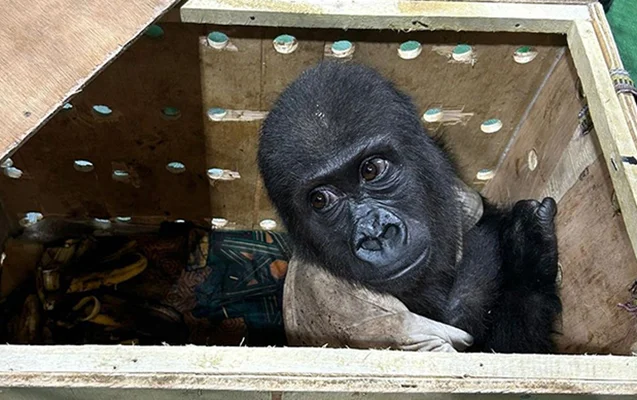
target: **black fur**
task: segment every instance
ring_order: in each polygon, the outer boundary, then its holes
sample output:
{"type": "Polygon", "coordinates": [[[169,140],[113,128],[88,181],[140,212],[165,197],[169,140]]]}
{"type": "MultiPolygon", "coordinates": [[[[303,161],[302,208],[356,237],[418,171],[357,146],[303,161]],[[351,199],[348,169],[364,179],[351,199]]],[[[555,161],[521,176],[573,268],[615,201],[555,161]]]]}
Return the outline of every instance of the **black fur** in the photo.
{"type": "Polygon", "coordinates": [[[562,309],[555,283],[557,271],[557,244],[553,219],[557,207],[552,199],[523,201],[508,209],[485,203],[484,217],[463,238],[463,260],[456,266],[456,252],[459,241],[457,228],[462,215],[453,190],[458,175],[448,155],[424,130],[412,101],[376,72],[359,65],[327,62],[307,70],[282,93],[263,123],[258,158],[266,189],[293,239],[297,256],[323,266],[342,278],[397,297],[416,313],[457,326],[475,336],[473,351],[523,352],[544,353],[554,351],[551,337],[553,321],[562,309]],[[372,180],[362,178],[361,166],[368,159],[380,160],[382,173],[372,180]],[[317,192],[329,199],[328,206],[312,208],[312,194],[317,192]]]}

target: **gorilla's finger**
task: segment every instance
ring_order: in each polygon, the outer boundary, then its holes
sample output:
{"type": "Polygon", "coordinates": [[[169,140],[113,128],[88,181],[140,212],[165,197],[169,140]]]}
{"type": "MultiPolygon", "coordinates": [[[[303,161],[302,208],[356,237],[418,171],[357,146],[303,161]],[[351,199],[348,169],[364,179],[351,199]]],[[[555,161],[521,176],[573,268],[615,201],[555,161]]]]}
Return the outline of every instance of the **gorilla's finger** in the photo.
{"type": "Polygon", "coordinates": [[[541,204],[538,208],[536,212],[539,218],[544,221],[551,221],[555,216],[557,212],[557,205],[554,199],[550,197],[548,197],[543,200],[541,204]]]}

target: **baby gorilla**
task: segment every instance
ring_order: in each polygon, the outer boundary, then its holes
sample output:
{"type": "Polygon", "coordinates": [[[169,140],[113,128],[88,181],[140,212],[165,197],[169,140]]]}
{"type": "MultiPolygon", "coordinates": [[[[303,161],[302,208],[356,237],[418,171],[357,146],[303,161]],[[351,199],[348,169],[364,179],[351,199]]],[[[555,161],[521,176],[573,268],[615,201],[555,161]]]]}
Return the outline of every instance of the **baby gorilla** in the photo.
{"type": "Polygon", "coordinates": [[[521,201],[511,208],[497,207],[484,201],[484,212],[478,223],[462,236],[461,228],[463,212],[457,193],[458,177],[449,157],[424,130],[412,101],[376,72],[363,66],[327,61],[307,70],[282,93],[263,123],[258,156],[259,167],[267,190],[295,244],[295,255],[301,260],[318,264],[342,279],[397,297],[413,312],[463,329],[474,336],[473,351],[544,353],[553,352],[553,322],[562,309],[555,282],[557,273],[557,244],[554,225],[556,206],[554,199],[521,201]]]}

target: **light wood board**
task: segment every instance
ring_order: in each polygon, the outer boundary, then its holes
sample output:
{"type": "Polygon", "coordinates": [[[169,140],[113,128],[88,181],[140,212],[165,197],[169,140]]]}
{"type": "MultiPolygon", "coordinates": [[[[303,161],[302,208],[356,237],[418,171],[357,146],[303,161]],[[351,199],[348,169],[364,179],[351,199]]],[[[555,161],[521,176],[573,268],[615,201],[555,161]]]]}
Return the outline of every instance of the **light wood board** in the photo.
{"type": "Polygon", "coordinates": [[[288,0],[189,0],[181,9],[181,20],[188,23],[265,26],[287,26],[313,28],[371,29],[388,28],[401,31],[424,30],[481,31],[566,33],[575,19],[589,19],[589,12],[585,4],[528,4],[503,2],[419,1],[414,0],[390,2],[357,0],[345,2],[337,1],[309,0],[292,1],[288,0]]]}
{"type": "Polygon", "coordinates": [[[46,215],[66,215],[80,217],[163,217],[167,219],[199,219],[209,217],[208,182],[206,177],[205,142],[203,130],[198,52],[198,38],[205,32],[202,26],[179,24],[164,24],[164,36],[157,38],[142,36],[120,58],[110,65],[70,102],[72,109],[60,111],[12,157],[15,166],[24,172],[22,179],[12,179],[0,174],[0,195],[11,218],[15,220],[25,212],[38,211],[46,215]],[[93,163],[94,171],[80,173],[74,169],[74,160],[87,160],[93,163]],[[177,119],[167,119],[162,114],[163,107],[177,107],[182,115],[177,119]],[[173,174],[165,168],[172,161],[182,162],[186,168],[185,173],[173,174]],[[112,176],[115,169],[126,169],[131,175],[127,182],[115,181],[112,176]],[[92,109],[93,105],[108,105],[114,112],[106,117],[95,114],[92,109]]]}
{"type": "Polygon", "coordinates": [[[633,395],[637,394],[637,357],[591,356],[555,356],[440,353],[310,348],[284,348],[128,346],[0,346],[0,387],[49,387],[134,388],[187,390],[295,391],[385,393],[480,393],[633,395]]]}
{"type": "Polygon", "coordinates": [[[0,116],[3,126],[0,136],[0,159],[4,158],[47,121],[66,99],[80,91],[92,77],[124,50],[152,22],[177,2],[173,0],[149,0],[129,1],[119,0],[104,2],[93,0],[74,2],[55,0],[38,0],[34,1],[8,0],[0,17],[0,92],[2,96],[0,116]]]}

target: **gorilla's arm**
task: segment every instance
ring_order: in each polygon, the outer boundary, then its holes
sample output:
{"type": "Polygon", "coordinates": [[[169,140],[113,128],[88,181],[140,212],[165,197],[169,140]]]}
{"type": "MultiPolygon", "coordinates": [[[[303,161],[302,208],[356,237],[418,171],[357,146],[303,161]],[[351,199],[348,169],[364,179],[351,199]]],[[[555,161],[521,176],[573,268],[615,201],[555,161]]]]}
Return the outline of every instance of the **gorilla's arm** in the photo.
{"type": "Polygon", "coordinates": [[[503,259],[502,272],[503,279],[501,295],[497,305],[493,310],[493,326],[485,344],[485,348],[503,352],[530,353],[548,353],[554,351],[554,345],[551,339],[554,321],[562,309],[557,287],[556,278],[558,270],[558,250],[554,219],[557,211],[556,202],[551,198],[547,198],[540,202],[533,200],[519,201],[508,214],[502,224],[501,237],[503,259]]]}
{"type": "Polygon", "coordinates": [[[500,266],[502,265],[498,229],[500,218],[486,215],[479,224],[467,233],[463,245],[463,257],[458,265],[456,279],[450,293],[444,320],[451,325],[471,333],[474,338],[474,345],[479,345],[485,342],[491,307],[495,305],[501,284],[500,266]]]}
{"type": "Polygon", "coordinates": [[[481,222],[468,233],[464,248],[463,258],[458,267],[458,274],[450,295],[446,318],[448,323],[472,334],[475,341],[472,350],[521,353],[537,352],[544,353],[553,351],[553,345],[550,339],[554,320],[561,310],[561,303],[557,294],[555,279],[557,272],[557,242],[554,223],[556,205],[554,199],[548,198],[541,203],[533,200],[520,201],[510,210],[489,208],[481,222]]]}

